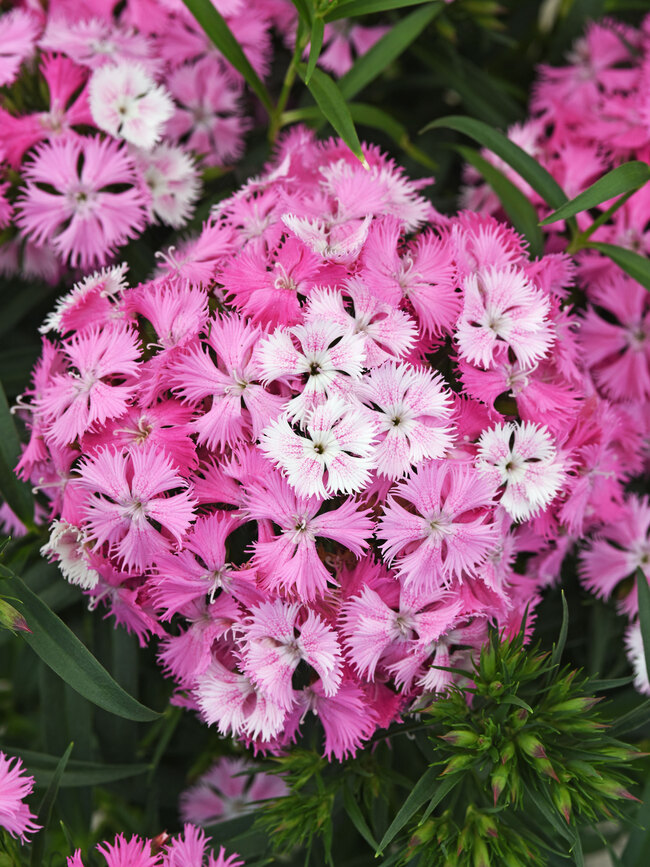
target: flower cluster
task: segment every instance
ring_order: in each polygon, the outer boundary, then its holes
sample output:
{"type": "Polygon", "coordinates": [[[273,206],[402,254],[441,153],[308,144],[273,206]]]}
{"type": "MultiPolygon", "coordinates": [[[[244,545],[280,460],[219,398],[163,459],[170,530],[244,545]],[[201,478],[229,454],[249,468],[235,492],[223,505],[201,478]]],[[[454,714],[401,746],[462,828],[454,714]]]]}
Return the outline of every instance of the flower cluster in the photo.
{"type": "MultiPolygon", "coordinates": [[[[22,273],[26,278],[38,276],[56,283],[64,265],[86,272],[109,261],[118,248],[155,222],[181,228],[191,215],[200,191],[199,164],[219,167],[239,158],[250,121],[245,112],[243,79],[210,42],[181,0],[131,0],[119,4],[88,0],[59,0],[47,4],[19,3],[0,15],[0,228],[4,231],[0,245],[0,274],[22,273]]],[[[241,0],[222,0],[216,3],[256,72],[265,76],[270,65],[272,25],[285,26],[286,13],[282,0],[258,2],[253,16],[241,0]]]]}
{"type": "MultiPolygon", "coordinates": [[[[153,839],[144,839],[134,835],[128,840],[121,834],[117,836],[112,844],[107,842],[97,846],[96,850],[102,855],[107,867],[186,867],[243,867],[245,862],[236,854],[227,855],[222,846],[216,856],[209,848],[210,838],[205,836],[204,831],[189,824],[185,824],[182,834],[172,838],[164,833],[153,839]]],[[[74,854],[66,859],[67,867],[84,867],[80,850],[76,850],[74,854]]]]}
{"type": "Polygon", "coordinates": [[[260,749],[278,751],[296,739],[307,715],[317,716],[324,731],[324,755],[341,759],[454,679],[450,670],[483,644],[490,622],[509,633],[518,629],[525,608],[531,612],[573,537],[621,508],[624,482],[642,461],[640,431],[630,428],[627,409],[595,392],[576,337],[577,318],[565,300],[574,275],[569,257],[557,253],[532,262],[520,237],[493,218],[466,212],[450,218],[437,214],[420,192],[429,180],[413,181],[375,148],[365,147],[366,170],[339,141],[320,142],[298,127],[284,138],[272,165],[219,207],[198,237],[167,258],[151,281],[128,289],[125,266],[106,269],[77,284],[46,320],[42,355],[20,409],[32,433],[17,470],[42,492],[52,524],[45,554],[58,562],[63,575],[145,641],[158,635],[162,667],[177,682],[176,702],[196,710],[207,723],[260,749]],[[514,568],[520,554],[535,564],[523,575],[514,568]]]}
{"type": "MultiPolygon", "coordinates": [[[[576,299],[581,306],[575,340],[584,382],[583,418],[572,471],[576,476],[575,494],[566,507],[568,538],[548,535],[548,554],[536,558],[531,569],[544,568],[588,532],[592,535],[580,554],[580,573],[585,587],[602,598],[617,597],[620,610],[631,619],[626,641],[639,689],[650,692],[637,619],[638,605],[633,577],[639,567],[650,580],[650,501],[620,486],[647,470],[647,451],[640,448],[648,438],[650,415],[650,295],[644,287],[593,248],[575,253],[576,299]],[[626,438],[632,448],[622,465],[612,440],[626,438]],[[594,509],[586,500],[596,491],[601,507],[594,509]],[[603,426],[610,428],[603,437],[603,426]]],[[[578,194],[607,171],[629,160],[650,161],[650,104],[647,91],[650,80],[650,16],[638,30],[609,19],[591,25],[574,46],[564,67],[542,66],[534,90],[531,119],[509,130],[510,138],[537,159],[554,176],[570,198],[578,194]]],[[[614,202],[605,202],[597,210],[578,214],[578,228],[592,240],[617,245],[645,256],[650,253],[650,189],[645,185],[609,215],[604,214],[614,202]]],[[[484,185],[473,184],[465,190],[464,203],[487,213],[498,214],[498,201],[484,185]]],[[[513,170],[500,163],[499,167],[529,196],[544,217],[549,209],[513,170]]],[[[547,250],[561,249],[563,222],[547,226],[547,250]]],[[[564,353],[564,340],[556,347],[564,353]]],[[[553,400],[552,412],[561,404],[553,400]]],[[[476,180],[471,169],[467,178],[476,180]]]]}
{"type": "Polygon", "coordinates": [[[27,840],[27,836],[39,830],[40,826],[35,823],[36,817],[24,801],[32,793],[34,786],[34,778],[26,775],[20,758],[9,758],[4,752],[0,751],[0,828],[4,828],[12,837],[18,837],[24,844],[27,840]]]}

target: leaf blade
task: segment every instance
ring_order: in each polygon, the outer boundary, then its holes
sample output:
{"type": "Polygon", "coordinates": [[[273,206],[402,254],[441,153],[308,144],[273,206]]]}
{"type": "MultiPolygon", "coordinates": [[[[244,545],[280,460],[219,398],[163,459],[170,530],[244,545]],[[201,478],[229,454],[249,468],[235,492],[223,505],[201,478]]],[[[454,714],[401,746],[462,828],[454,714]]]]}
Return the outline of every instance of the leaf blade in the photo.
{"type": "Polygon", "coordinates": [[[308,85],[321,53],[324,34],[324,19],[316,17],[313,21],[311,29],[310,42],[310,51],[305,76],[305,84],[308,85]]]}
{"type": "Polygon", "coordinates": [[[439,769],[431,766],[419,779],[409,794],[385,833],[376,850],[376,855],[381,855],[386,847],[419,809],[435,795],[436,788],[439,784],[439,769]]]}
{"type": "Polygon", "coordinates": [[[318,68],[314,69],[308,84],[306,78],[306,68],[304,64],[298,64],[298,72],[310,91],[323,115],[346,144],[363,165],[367,165],[349,109],[339,87],[331,77],[318,68]]]}
{"type": "Polygon", "coordinates": [[[45,835],[50,823],[52,811],[60,785],[61,779],[74,746],[72,741],[58,762],[47,790],[42,800],[38,813],[38,819],[41,825],[41,833],[38,834],[33,842],[30,861],[31,867],[38,867],[42,864],[44,851],[45,835]]]}
{"type": "Polygon", "coordinates": [[[21,452],[19,439],[2,384],[0,382],[0,494],[12,510],[28,528],[33,529],[34,501],[31,489],[15,475],[14,469],[20,457],[21,452]]]}
{"type": "Polygon", "coordinates": [[[650,291],[650,260],[634,252],[616,245],[600,242],[590,242],[586,245],[588,249],[597,249],[613,261],[623,270],[650,291]]]}
{"type": "Polygon", "coordinates": [[[21,633],[22,637],[42,660],[63,680],[88,700],[111,713],[133,721],[146,722],[159,718],[160,714],[141,704],[124,691],[74,634],[27,586],[19,577],[2,566],[3,573],[9,575],[3,584],[19,600],[32,633],[21,633]]]}
{"type": "Polygon", "coordinates": [[[349,786],[345,783],[343,786],[343,803],[347,814],[358,832],[374,851],[378,845],[356,800],[349,786]]]}
{"type": "Polygon", "coordinates": [[[418,5],[430,4],[436,0],[342,0],[336,7],[326,13],[323,17],[325,22],[331,22],[342,18],[355,17],[378,12],[387,11],[391,11],[396,9],[418,5]]]}

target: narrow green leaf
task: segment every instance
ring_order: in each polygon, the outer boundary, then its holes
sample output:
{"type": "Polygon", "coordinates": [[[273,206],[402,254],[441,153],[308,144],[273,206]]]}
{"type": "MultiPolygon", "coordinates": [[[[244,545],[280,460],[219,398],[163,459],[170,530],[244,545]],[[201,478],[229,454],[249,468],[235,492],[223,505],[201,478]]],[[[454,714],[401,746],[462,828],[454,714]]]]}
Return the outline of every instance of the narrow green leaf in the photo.
{"type": "Polygon", "coordinates": [[[611,259],[622,269],[646,288],[650,290],[650,260],[643,256],[622,247],[606,243],[596,242],[591,242],[586,246],[590,249],[597,249],[611,259]]]}
{"type": "Polygon", "coordinates": [[[430,4],[438,0],[343,0],[337,4],[323,16],[325,23],[344,18],[360,16],[377,12],[387,11],[417,5],[430,4]]]}
{"type": "Polygon", "coordinates": [[[469,136],[482,146],[496,154],[522,177],[544,200],[550,207],[557,209],[567,202],[567,196],[553,177],[532,157],[511,141],[502,133],[483,122],[472,118],[454,115],[435,120],[425,126],[421,132],[425,132],[434,129],[448,128],[469,136]]]}
{"type": "MultiPolygon", "coordinates": [[[[146,764],[104,764],[71,760],[67,764],[63,774],[60,778],[60,788],[68,788],[106,784],[141,775],[149,771],[150,766],[146,764]]],[[[55,774],[59,760],[56,756],[12,747],[11,752],[22,758],[28,771],[35,779],[37,786],[42,787],[50,785],[55,774]]]]}
{"type": "Polygon", "coordinates": [[[558,665],[560,663],[566,642],[568,631],[569,613],[565,595],[563,590],[561,590],[562,610],[562,619],[560,631],[557,644],[553,648],[550,661],[552,666],[558,665]]]}
{"type": "Polygon", "coordinates": [[[384,835],[377,848],[376,855],[381,855],[386,847],[413,816],[425,803],[431,799],[440,783],[439,776],[439,768],[431,767],[421,776],[404,802],[384,835]]]}
{"type": "Polygon", "coordinates": [[[639,827],[633,829],[621,856],[622,867],[643,867],[650,862],[650,779],[645,785],[638,811],[635,817],[636,823],[639,827]]]}
{"type": "Polygon", "coordinates": [[[356,829],[373,850],[377,849],[378,845],[356,800],[347,782],[343,787],[343,802],[345,810],[356,829]]]}
{"type": "Polygon", "coordinates": [[[522,699],[518,696],[514,695],[509,695],[501,699],[501,703],[508,705],[513,705],[521,708],[525,710],[529,713],[533,714],[534,712],[533,708],[522,699]]]}
{"type": "Polygon", "coordinates": [[[584,867],[584,858],[581,839],[577,830],[575,829],[573,843],[571,850],[576,867],[584,867]]]}
{"type": "Polygon", "coordinates": [[[305,76],[305,84],[308,85],[320,55],[322,47],[324,32],[324,23],[322,18],[314,18],[311,29],[310,42],[310,51],[305,76]]]}
{"type": "Polygon", "coordinates": [[[648,585],[648,581],[642,569],[639,566],[636,571],[636,580],[638,600],[639,618],[639,622],[643,645],[646,670],[650,674],[650,588],[648,585]]]}
{"type": "MultiPolygon", "coordinates": [[[[367,165],[347,103],[335,81],[320,69],[315,68],[307,85],[321,111],[326,119],[362,164],[367,165]]],[[[302,79],[306,81],[306,68],[304,64],[298,64],[298,71],[302,79]]]]}
{"type": "Polygon", "coordinates": [[[25,584],[22,580],[4,567],[0,567],[5,575],[10,575],[3,584],[13,596],[19,599],[31,633],[20,633],[22,637],[42,660],[62,679],[89,701],[118,716],[135,721],[149,721],[159,718],[159,714],[139,703],[120,687],[74,634],[25,584]]]}
{"type": "Polygon", "coordinates": [[[391,63],[404,52],[442,10],[445,4],[440,0],[436,0],[414,11],[400,21],[364,54],[358,58],[351,69],[339,80],[340,91],[347,100],[351,99],[379,75],[391,63]]]}
{"type": "Polygon", "coordinates": [[[542,255],[544,246],[543,235],[538,224],[538,215],[537,211],[524,194],[498,169],[482,157],[479,152],[471,148],[463,146],[456,147],[466,161],[476,168],[495,192],[509,217],[515,229],[522,234],[529,244],[530,252],[532,257],[538,257],[542,255]]]}
{"type": "Polygon", "coordinates": [[[301,20],[308,29],[311,25],[313,15],[313,11],[308,0],[291,0],[298,13],[301,20]]]}
{"type": "Polygon", "coordinates": [[[614,737],[619,737],[635,731],[646,725],[650,720],[650,699],[645,701],[640,705],[615,720],[610,727],[608,734],[614,737]]]}
{"type": "Polygon", "coordinates": [[[563,205],[542,221],[540,225],[545,226],[560,220],[564,220],[628,192],[638,190],[650,179],[650,166],[640,161],[633,161],[617,167],[606,174],[577,196],[563,205]]]}
{"type": "Polygon", "coordinates": [[[607,691],[628,685],[632,683],[634,679],[634,675],[624,677],[609,679],[599,679],[591,680],[588,687],[595,693],[607,691]]]}
{"type": "Polygon", "coordinates": [[[38,823],[42,828],[41,832],[35,837],[32,847],[30,863],[32,867],[41,867],[43,861],[45,834],[49,826],[53,807],[59,790],[61,780],[74,745],[70,743],[62,757],[58,762],[47,790],[40,805],[38,813],[38,823]]]}
{"type": "Polygon", "coordinates": [[[461,780],[461,775],[453,775],[443,781],[436,793],[429,803],[421,819],[419,825],[426,821],[433,811],[438,805],[452,790],[461,780]]]}
{"type": "Polygon", "coordinates": [[[33,528],[34,502],[30,487],[18,479],[14,472],[14,468],[19,460],[21,452],[20,443],[2,384],[0,382],[0,494],[12,510],[28,528],[33,528]]]}
{"type": "Polygon", "coordinates": [[[253,68],[223,16],[216,9],[211,0],[182,0],[209,38],[225,58],[243,77],[247,83],[258,97],[269,113],[272,111],[272,102],[265,86],[253,68]]]}

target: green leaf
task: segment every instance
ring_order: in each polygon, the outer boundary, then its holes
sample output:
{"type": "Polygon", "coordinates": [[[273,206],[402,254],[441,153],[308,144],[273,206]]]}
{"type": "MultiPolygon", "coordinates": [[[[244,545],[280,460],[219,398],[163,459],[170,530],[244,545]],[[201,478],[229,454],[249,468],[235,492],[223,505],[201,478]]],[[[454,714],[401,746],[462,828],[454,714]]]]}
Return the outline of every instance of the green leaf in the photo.
{"type": "Polygon", "coordinates": [[[639,566],[636,571],[636,580],[638,600],[639,618],[639,622],[643,645],[646,670],[650,677],[650,588],[648,585],[648,581],[642,569],[639,566]]]}
{"type": "Polygon", "coordinates": [[[18,479],[14,472],[14,468],[19,460],[21,452],[19,439],[2,384],[0,382],[0,494],[12,510],[28,528],[33,529],[34,501],[30,487],[18,479]]]}
{"type": "MultiPolygon", "coordinates": [[[[103,764],[72,760],[68,762],[59,784],[61,788],[67,788],[99,785],[106,784],[141,775],[149,771],[149,764],[103,764]]],[[[55,774],[58,762],[57,757],[46,754],[12,747],[11,752],[22,758],[28,771],[35,779],[37,786],[42,787],[50,785],[55,774]]]]}
{"type": "Polygon", "coordinates": [[[542,256],[544,244],[543,235],[538,224],[538,215],[537,211],[524,194],[498,169],[482,157],[479,152],[471,148],[463,146],[456,147],[466,161],[476,168],[495,192],[509,217],[515,229],[525,237],[529,244],[530,252],[532,257],[542,256]]]}
{"type": "Polygon", "coordinates": [[[310,51],[305,76],[305,84],[308,85],[320,55],[322,47],[324,32],[324,23],[322,18],[314,18],[311,29],[310,42],[310,51]]]}
{"type": "MultiPolygon", "coordinates": [[[[535,190],[550,207],[557,209],[568,201],[565,193],[553,177],[532,157],[511,141],[502,133],[482,121],[467,117],[454,115],[438,119],[428,124],[422,129],[421,133],[435,129],[448,128],[471,137],[483,147],[493,152],[511,167],[535,190]]],[[[571,224],[575,227],[575,221],[571,224]]]]}
{"type": "Polygon", "coordinates": [[[429,803],[421,819],[419,825],[426,821],[433,811],[438,805],[451,791],[461,780],[461,775],[455,775],[444,780],[434,796],[429,803]]]}
{"type": "Polygon", "coordinates": [[[617,196],[638,190],[650,179],[650,166],[640,161],[634,161],[618,166],[606,174],[577,196],[563,205],[542,221],[540,225],[545,226],[560,220],[564,220],[579,213],[590,209],[617,196]]]}
{"type": "Polygon", "coordinates": [[[356,829],[373,850],[377,849],[378,845],[356,800],[347,782],[343,787],[343,802],[345,810],[356,829]]]}
{"type": "Polygon", "coordinates": [[[597,249],[612,260],[622,269],[646,288],[650,290],[650,260],[643,256],[624,248],[612,244],[597,242],[589,242],[587,246],[590,249],[597,249]]]}
{"type": "Polygon", "coordinates": [[[417,5],[430,4],[438,0],[342,0],[330,10],[326,12],[323,18],[326,23],[344,18],[353,17],[417,5]]]}
{"type": "Polygon", "coordinates": [[[35,837],[32,847],[30,863],[32,867],[41,867],[43,860],[45,837],[45,833],[49,827],[52,811],[58,792],[61,780],[74,745],[70,743],[65,752],[57,764],[52,776],[50,783],[41,803],[38,813],[38,823],[42,828],[41,832],[35,837]]]}
{"type": "Polygon", "coordinates": [[[448,779],[440,783],[439,768],[431,767],[421,776],[404,802],[384,835],[377,848],[376,855],[381,855],[387,846],[420,808],[436,794],[436,789],[440,790],[446,788],[452,780],[448,779]]]}
{"type": "Polygon", "coordinates": [[[339,80],[340,91],[347,100],[351,99],[379,75],[391,63],[404,52],[442,10],[445,4],[440,0],[436,0],[414,11],[400,21],[364,54],[358,58],[351,69],[339,80]]]}
{"type": "Polygon", "coordinates": [[[301,20],[308,29],[311,26],[313,11],[308,0],[291,0],[298,13],[301,20]]]}
{"type": "Polygon", "coordinates": [[[596,693],[618,688],[631,684],[634,679],[634,675],[624,677],[609,679],[598,679],[590,680],[589,685],[589,689],[596,693]]]}
{"type": "Polygon", "coordinates": [[[120,687],[74,634],[25,584],[22,580],[4,567],[0,567],[7,580],[2,584],[20,601],[26,620],[33,633],[20,633],[22,637],[42,660],[60,677],[85,698],[100,707],[118,716],[135,721],[149,721],[159,718],[159,714],[139,703],[120,687]]]}
{"type": "Polygon", "coordinates": [[[527,711],[528,713],[533,714],[534,712],[533,708],[522,699],[515,695],[509,695],[502,698],[500,702],[502,704],[511,705],[519,707],[527,711]]]}
{"type": "Polygon", "coordinates": [[[242,76],[260,100],[269,113],[272,111],[272,103],[266,87],[256,73],[222,15],[217,10],[210,0],[183,0],[186,6],[212,42],[226,59],[242,76]]]}
{"type": "Polygon", "coordinates": [[[633,829],[621,856],[622,867],[645,867],[650,861],[650,780],[648,780],[644,789],[638,811],[635,817],[635,821],[638,827],[633,829]]]}
{"type": "MultiPolygon", "coordinates": [[[[316,102],[326,119],[362,164],[367,165],[347,103],[335,81],[320,69],[315,68],[307,85],[316,102]]],[[[306,81],[306,68],[304,64],[298,64],[298,71],[301,77],[306,81]]]]}
{"type": "Polygon", "coordinates": [[[557,644],[553,648],[550,661],[552,666],[558,665],[560,663],[566,642],[568,631],[569,613],[566,598],[563,590],[561,591],[562,609],[562,621],[557,644]]]}
{"type": "Polygon", "coordinates": [[[617,718],[612,724],[608,733],[615,738],[635,731],[646,725],[650,720],[650,700],[646,700],[638,706],[622,716],[617,718]]]}

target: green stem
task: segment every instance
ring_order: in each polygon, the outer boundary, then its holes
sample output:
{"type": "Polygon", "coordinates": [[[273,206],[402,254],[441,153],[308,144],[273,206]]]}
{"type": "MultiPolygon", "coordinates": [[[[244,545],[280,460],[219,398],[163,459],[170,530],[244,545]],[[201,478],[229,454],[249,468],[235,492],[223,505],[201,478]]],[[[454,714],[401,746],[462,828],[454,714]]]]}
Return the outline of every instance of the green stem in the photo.
{"type": "Polygon", "coordinates": [[[594,232],[608,221],[613,214],[635,193],[639,190],[633,189],[622,195],[605,211],[584,231],[576,235],[571,241],[567,248],[567,253],[571,255],[586,247],[589,239],[594,232]]]}
{"type": "Polygon", "coordinates": [[[309,34],[305,31],[297,34],[295,47],[291,61],[285,75],[281,91],[277,102],[272,112],[270,121],[268,138],[271,145],[273,145],[282,126],[283,116],[297,73],[297,67],[306,46],[309,40],[309,34]]]}

